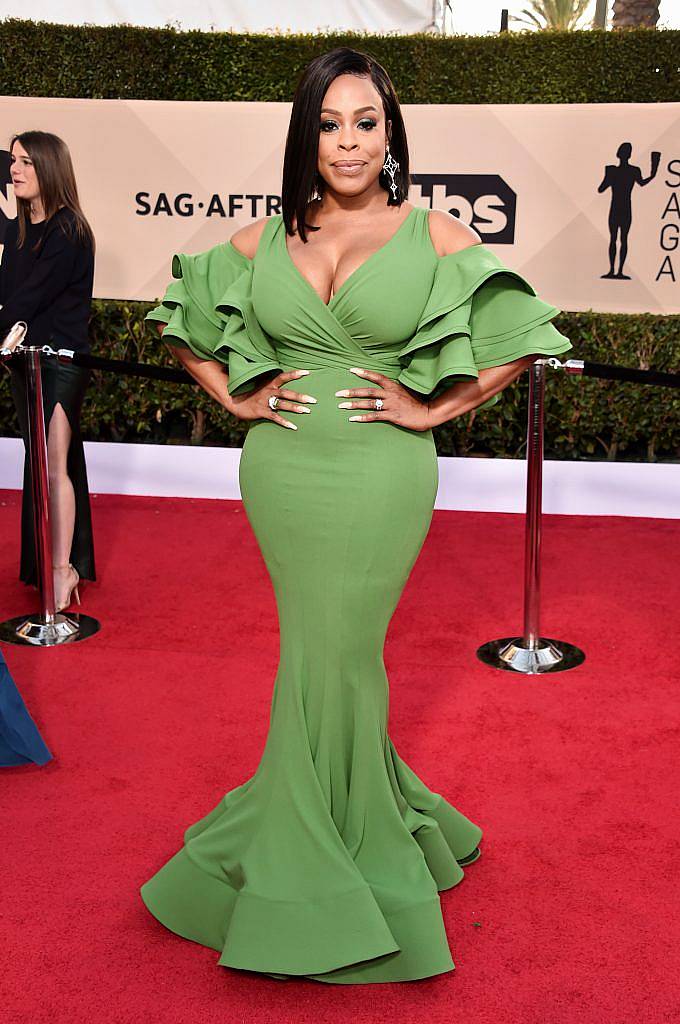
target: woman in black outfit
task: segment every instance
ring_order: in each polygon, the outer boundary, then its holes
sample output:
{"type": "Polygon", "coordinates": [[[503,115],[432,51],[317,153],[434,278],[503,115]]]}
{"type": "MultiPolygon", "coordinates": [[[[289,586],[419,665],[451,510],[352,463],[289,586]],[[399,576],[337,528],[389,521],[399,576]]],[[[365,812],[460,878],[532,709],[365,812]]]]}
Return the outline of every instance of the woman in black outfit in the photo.
{"type": "MultiPolygon", "coordinates": [[[[94,272],[94,237],[80,207],[73,168],[68,148],[56,135],[33,130],[14,136],[11,145],[11,173],[17,205],[17,219],[9,224],[0,269],[0,335],[4,336],[17,320],[28,324],[27,344],[66,348],[81,352],[89,352],[88,331],[94,272]]],[[[89,376],[89,370],[49,359],[42,363],[43,396],[48,443],[48,462],[55,599],[57,611],[68,607],[80,578],[95,579],[94,557],[87,476],[79,425],[80,411],[89,376]]],[[[27,583],[37,582],[31,495],[30,462],[25,458],[20,578],[27,583]]],[[[18,358],[11,361],[12,390],[24,442],[28,445],[24,366],[18,358]]]]}

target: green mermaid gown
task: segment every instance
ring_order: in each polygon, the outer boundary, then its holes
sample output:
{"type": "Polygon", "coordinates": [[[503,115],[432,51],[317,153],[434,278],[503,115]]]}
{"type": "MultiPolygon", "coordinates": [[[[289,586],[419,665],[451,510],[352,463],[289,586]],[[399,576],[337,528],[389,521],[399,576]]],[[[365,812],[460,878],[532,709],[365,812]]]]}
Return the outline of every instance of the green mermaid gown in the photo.
{"type": "Polygon", "coordinates": [[[325,304],[289,258],[281,216],[270,218],[252,262],[227,242],[199,255],[174,257],[173,283],[148,319],[167,323],[164,339],[228,364],[230,393],[246,392],[263,371],[311,369],[299,388],[318,398],[309,415],[282,413],[299,427],[295,433],[264,419],[250,425],[240,464],[241,497],[274,585],[280,624],[280,662],[274,686],[268,737],[256,772],[186,831],[183,846],[141,889],[146,907],[170,930],[220,952],[219,964],[280,976],[304,976],[331,983],[393,982],[434,975],[454,969],[437,894],[462,880],[462,866],[480,841],[482,830],[424,783],[399,756],[387,733],[388,687],[382,656],[386,630],[429,527],[437,488],[437,465],[432,432],[415,432],[385,422],[355,423],[338,406],[337,389],[366,386],[348,367],[378,370],[424,396],[488,368],[532,353],[559,354],[572,347],[550,322],[558,310],[538,299],[530,286],[482,245],[439,258],[429,236],[427,209],[413,209],[388,243],[366,260],[325,304]]]}

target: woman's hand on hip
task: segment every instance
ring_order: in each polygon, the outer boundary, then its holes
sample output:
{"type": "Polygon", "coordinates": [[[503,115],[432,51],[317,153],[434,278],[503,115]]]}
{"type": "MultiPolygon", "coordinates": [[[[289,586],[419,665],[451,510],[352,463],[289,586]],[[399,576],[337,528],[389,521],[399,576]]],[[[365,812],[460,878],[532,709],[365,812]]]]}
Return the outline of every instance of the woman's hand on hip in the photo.
{"type": "Polygon", "coordinates": [[[430,428],[433,424],[428,404],[417,399],[399,383],[380,373],[352,367],[352,372],[378,385],[380,387],[344,389],[336,392],[336,396],[349,399],[338,404],[340,409],[371,410],[366,413],[349,417],[350,421],[359,422],[370,422],[385,421],[394,423],[411,430],[424,431],[430,428]],[[376,406],[376,399],[382,404],[376,406]]]}
{"type": "Polygon", "coordinates": [[[239,419],[246,420],[269,419],[288,429],[297,429],[296,425],[287,420],[279,414],[279,410],[301,414],[307,414],[312,411],[307,405],[317,403],[315,397],[287,389],[284,385],[308,374],[310,370],[295,370],[280,373],[248,394],[240,396],[230,396],[227,408],[239,419]]]}

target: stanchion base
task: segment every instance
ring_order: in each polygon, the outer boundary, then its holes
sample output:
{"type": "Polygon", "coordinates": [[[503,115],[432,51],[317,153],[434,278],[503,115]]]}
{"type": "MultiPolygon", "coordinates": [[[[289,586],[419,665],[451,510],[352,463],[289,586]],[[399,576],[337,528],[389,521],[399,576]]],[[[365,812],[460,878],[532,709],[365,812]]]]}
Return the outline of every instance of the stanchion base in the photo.
{"type": "Polygon", "coordinates": [[[581,664],[585,659],[585,653],[575,646],[566,642],[547,638],[540,638],[538,645],[530,649],[525,643],[524,639],[515,637],[489,641],[477,649],[477,657],[486,664],[496,668],[525,675],[535,675],[565,671],[581,664]]]}
{"type": "Polygon", "coordinates": [[[7,643],[32,646],[47,647],[77,642],[89,638],[100,630],[100,622],[89,616],[77,613],[70,614],[56,614],[51,621],[39,614],[15,617],[0,624],[0,640],[7,643]]]}

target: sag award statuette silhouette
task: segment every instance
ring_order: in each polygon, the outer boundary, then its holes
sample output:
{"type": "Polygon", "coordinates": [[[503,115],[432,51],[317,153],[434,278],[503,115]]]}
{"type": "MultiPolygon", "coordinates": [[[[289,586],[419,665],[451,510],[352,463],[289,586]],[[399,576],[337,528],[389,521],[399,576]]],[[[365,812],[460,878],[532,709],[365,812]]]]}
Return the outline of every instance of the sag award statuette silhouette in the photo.
{"type": "Polygon", "coordinates": [[[623,273],[623,267],[626,259],[628,246],[628,235],[632,220],[631,195],[635,185],[645,186],[655,177],[658,170],[661,154],[658,150],[651,153],[651,168],[649,177],[643,178],[641,168],[629,163],[633,146],[628,142],[622,142],[617,150],[618,165],[606,165],[604,177],[598,188],[598,193],[604,192],[607,188],[611,188],[611,200],[608,223],[610,235],[609,248],[610,271],[600,276],[604,278],[630,280],[630,276],[623,273]],[[620,240],[618,274],[615,271],[617,232],[620,240]]]}

